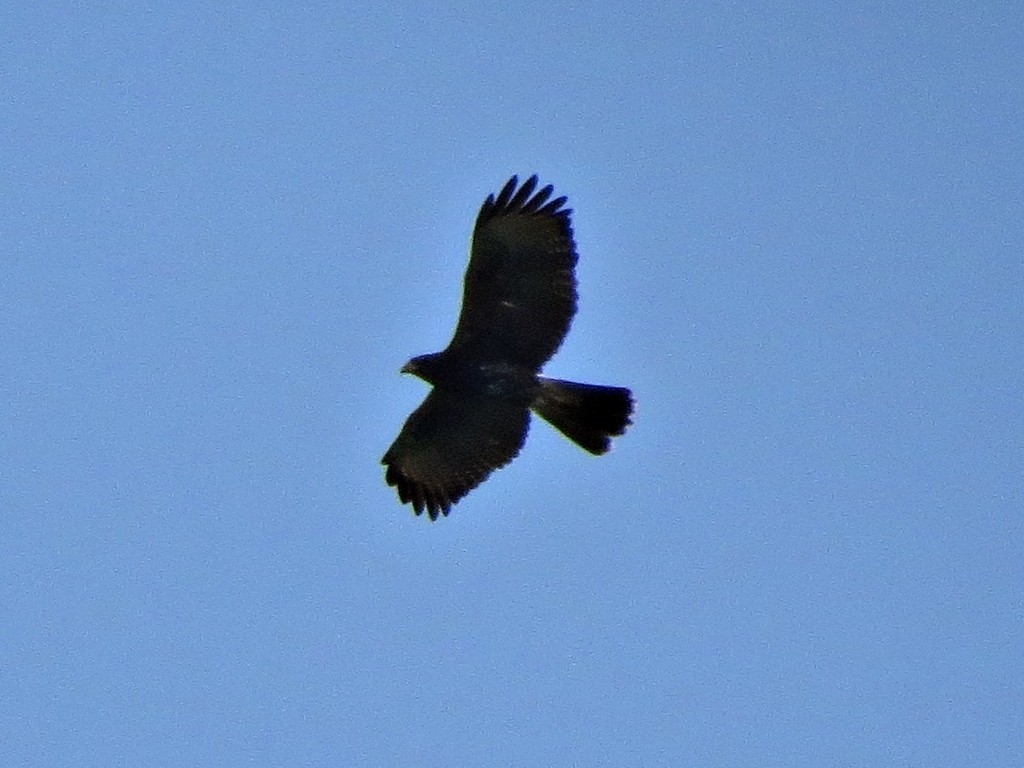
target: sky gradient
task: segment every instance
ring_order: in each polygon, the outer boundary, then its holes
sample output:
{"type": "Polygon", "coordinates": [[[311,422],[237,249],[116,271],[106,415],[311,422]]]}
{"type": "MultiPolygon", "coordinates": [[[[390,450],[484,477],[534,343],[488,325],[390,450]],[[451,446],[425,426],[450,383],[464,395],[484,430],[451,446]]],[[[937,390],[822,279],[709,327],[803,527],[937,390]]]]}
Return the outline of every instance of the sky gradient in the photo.
{"type": "Polygon", "coordinates": [[[0,12],[0,554],[0,764],[14,766],[1011,766],[1024,764],[1024,149],[1024,13],[1017,3],[765,3],[478,3],[466,11],[359,1],[348,3],[11,4],[0,12]],[[444,348],[455,324],[473,219],[481,202],[511,175],[536,173],[574,208],[581,309],[549,375],[634,388],[637,422],[606,457],[592,458],[536,419],[522,454],[435,524],[414,516],[385,485],[379,459],[427,387],[397,371],[410,356],[444,348]]]}

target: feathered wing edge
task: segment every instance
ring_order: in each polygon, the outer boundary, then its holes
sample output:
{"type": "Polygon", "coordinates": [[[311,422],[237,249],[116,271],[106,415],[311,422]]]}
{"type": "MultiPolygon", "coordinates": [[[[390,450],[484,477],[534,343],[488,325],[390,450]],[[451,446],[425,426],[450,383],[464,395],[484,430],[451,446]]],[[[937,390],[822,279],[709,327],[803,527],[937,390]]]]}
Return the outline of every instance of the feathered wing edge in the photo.
{"type": "Polygon", "coordinates": [[[506,465],[516,457],[525,441],[529,425],[528,408],[496,401],[462,396],[434,388],[421,405],[410,415],[398,436],[380,461],[387,466],[385,482],[396,488],[401,502],[411,504],[417,516],[426,511],[431,520],[448,514],[452,506],[486,479],[493,471],[506,465]]]}
{"type": "Polygon", "coordinates": [[[388,486],[396,487],[400,502],[411,504],[416,515],[421,515],[425,510],[430,520],[435,521],[442,515],[447,516],[452,506],[460,500],[471,488],[462,486],[448,489],[431,487],[423,483],[418,483],[404,474],[393,461],[390,455],[386,454],[382,460],[383,464],[387,465],[385,479],[388,486]]]}
{"type": "Polygon", "coordinates": [[[497,195],[490,194],[482,205],[478,214],[476,226],[479,227],[488,220],[496,216],[511,213],[521,213],[556,216],[566,219],[573,213],[571,209],[560,210],[567,201],[568,197],[562,196],[548,201],[554,190],[553,185],[546,185],[534,195],[533,193],[540,181],[535,173],[527,179],[517,191],[518,175],[513,175],[497,195]]]}

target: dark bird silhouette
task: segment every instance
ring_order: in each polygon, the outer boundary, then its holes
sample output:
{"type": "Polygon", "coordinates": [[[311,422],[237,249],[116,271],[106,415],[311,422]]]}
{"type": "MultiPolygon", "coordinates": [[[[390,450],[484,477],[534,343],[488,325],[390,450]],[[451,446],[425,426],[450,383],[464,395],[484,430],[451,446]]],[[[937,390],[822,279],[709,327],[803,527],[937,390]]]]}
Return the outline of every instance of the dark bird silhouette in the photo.
{"type": "Polygon", "coordinates": [[[462,308],[452,340],[443,352],[414,357],[400,370],[417,375],[434,387],[421,405],[410,415],[396,440],[382,457],[388,486],[396,486],[401,503],[411,503],[417,516],[425,510],[432,520],[448,514],[452,505],[517,455],[526,438],[531,410],[587,451],[598,456],[609,450],[611,437],[621,435],[629,425],[634,403],[629,389],[544,378],[538,372],[561,345],[578,305],[574,270],[577,259],[566,196],[551,200],[552,185],[535,192],[539,180],[533,175],[521,187],[514,175],[496,196],[489,195],[478,213],[464,285],[462,308]]]}

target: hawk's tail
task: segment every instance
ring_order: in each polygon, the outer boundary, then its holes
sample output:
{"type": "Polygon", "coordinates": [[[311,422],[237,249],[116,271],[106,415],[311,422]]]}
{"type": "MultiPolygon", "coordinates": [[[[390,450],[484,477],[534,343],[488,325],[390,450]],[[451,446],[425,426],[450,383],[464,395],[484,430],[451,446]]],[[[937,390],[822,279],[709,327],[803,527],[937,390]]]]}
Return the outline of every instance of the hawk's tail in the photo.
{"type": "Polygon", "coordinates": [[[632,394],[628,388],[585,384],[554,379],[540,378],[541,391],[531,406],[533,410],[567,437],[592,454],[602,454],[608,451],[611,437],[621,435],[629,424],[633,408],[632,394]]]}

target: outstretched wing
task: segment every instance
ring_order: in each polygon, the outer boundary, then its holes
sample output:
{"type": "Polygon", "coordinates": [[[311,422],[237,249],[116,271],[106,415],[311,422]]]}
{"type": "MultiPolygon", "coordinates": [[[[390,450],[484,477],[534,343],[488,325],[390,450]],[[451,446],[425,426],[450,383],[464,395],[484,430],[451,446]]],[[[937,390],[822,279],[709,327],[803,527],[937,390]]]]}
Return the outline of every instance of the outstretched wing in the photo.
{"type": "Polygon", "coordinates": [[[450,507],[489,476],[492,471],[505,465],[517,455],[525,439],[530,415],[526,408],[513,406],[492,398],[468,397],[435,388],[407,420],[401,432],[381,460],[387,467],[385,480],[391,486],[396,486],[402,503],[411,503],[417,515],[425,510],[433,521],[440,514],[448,514],[450,507]]]}
{"type": "Polygon", "coordinates": [[[563,208],[565,196],[548,201],[554,189],[549,185],[534,193],[539,180],[533,175],[521,187],[514,175],[497,196],[490,195],[480,209],[474,231],[469,264],[465,275],[462,307],[456,330],[447,351],[471,360],[498,360],[524,366],[536,371],[554,354],[567,332],[576,309],[577,296],[574,269],[577,259],[570,219],[571,209],[563,208]]]}

